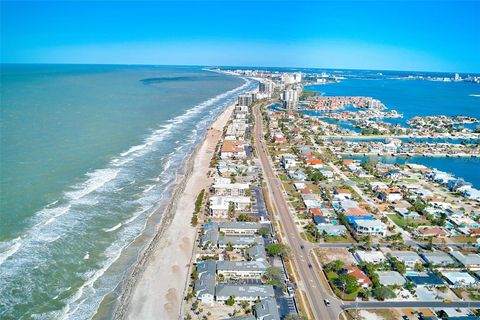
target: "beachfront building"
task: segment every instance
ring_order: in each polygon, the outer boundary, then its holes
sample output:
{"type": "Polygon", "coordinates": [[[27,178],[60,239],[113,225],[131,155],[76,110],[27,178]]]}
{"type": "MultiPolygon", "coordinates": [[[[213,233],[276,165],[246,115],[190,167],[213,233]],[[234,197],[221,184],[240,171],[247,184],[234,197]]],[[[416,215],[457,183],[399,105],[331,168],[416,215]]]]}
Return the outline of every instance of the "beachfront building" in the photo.
{"type": "Polygon", "coordinates": [[[264,241],[262,237],[244,236],[220,236],[218,239],[218,247],[221,249],[225,249],[231,245],[234,249],[243,249],[255,244],[257,244],[264,245],[264,241]]]}
{"type": "Polygon", "coordinates": [[[246,255],[250,261],[266,261],[267,259],[266,253],[265,250],[265,246],[262,244],[255,244],[247,249],[246,255]]]}
{"type": "Polygon", "coordinates": [[[260,261],[217,261],[217,274],[226,278],[261,278],[266,272],[268,266],[266,262],[260,261]]]}
{"type": "Polygon", "coordinates": [[[243,141],[235,140],[224,140],[221,150],[220,154],[220,158],[223,159],[245,159],[247,156],[246,151],[245,144],[243,141]]]}
{"type": "Polygon", "coordinates": [[[205,249],[212,249],[217,247],[218,240],[219,236],[219,231],[218,224],[214,222],[209,222],[211,223],[206,223],[203,227],[203,233],[200,239],[200,245],[205,249]]]}
{"type": "Polygon", "coordinates": [[[248,192],[249,188],[249,184],[245,183],[232,183],[230,178],[226,178],[222,177],[223,178],[217,178],[211,188],[214,190],[215,195],[220,196],[245,196],[248,192]]]}
{"type": "Polygon", "coordinates": [[[221,232],[228,235],[254,235],[261,227],[262,229],[262,224],[254,222],[244,222],[232,221],[230,222],[225,222],[219,223],[219,227],[220,231],[221,232]]]}
{"type": "Polygon", "coordinates": [[[216,218],[228,218],[229,213],[234,213],[232,212],[228,212],[234,210],[235,212],[240,211],[246,211],[250,206],[251,201],[250,197],[240,196],[214,196],[210,198],[210,204],[209,208],[212,216],[216,218]]]}
{"type": "Polygon", "coordinates": [[[254,308],[256,317],[257,320],[280,320],[280,316],[278,311],[278,307],[275,299],[273,298],[266,298],[256,304],[254,308]]]}
{"type": "Polygon", "coordinates": [[[249,106],[255,102],[256,98],[256,94],[253,92],[248,92],[244,94],[238,96],[237,100],[237,104],[240,106],[249,106]]]}
{"type": "Polygon", "coordinates": [[[226,302],[231,296],[237,301],[243,301],[252,302],[269,298],[274,298],[275,294],[273,286],[269,285],[249,285],[227,284],[218,284],[215,289],[216,301],[221,302],[226,302]]]}
{"type": "Polygon", "coordinates": [[[194,286],[195,295],[202,303],[209,304],[213,304],[215,295],[216,264],[218,262],[214,260],[203,260],[205,261],[198,262],[196,266],[198,275],[198,279],[195,281],[194,286]]]}

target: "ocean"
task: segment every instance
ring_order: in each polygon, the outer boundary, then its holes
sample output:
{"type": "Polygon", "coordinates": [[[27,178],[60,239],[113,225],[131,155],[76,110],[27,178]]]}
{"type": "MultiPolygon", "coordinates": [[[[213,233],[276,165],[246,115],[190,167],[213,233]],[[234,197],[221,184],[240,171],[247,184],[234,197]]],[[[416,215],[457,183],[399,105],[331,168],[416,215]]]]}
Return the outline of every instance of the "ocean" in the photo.
{"type": "MultiPolygon", "coordinates": [[[[405,125],[407,120],[415,116],[444,115],[464,115],[480,118],[480,84],[465,82],[438,82],[422,80],[406,80],[392,79],[397,76],[393,74],[388,77],[356,78],[347,78],[338,83],[319,85],[306,86],[305,89],[315,91],[329,96],[342,95],[350,95],[369,96],[380,100],[390,109],[395,109],[404,115],[403,119],[394,119],[405,125]]],[[[454,174],[457,177],[462,178],[471,183],[475,188],[480,188],[480,158],[448,158],[412,157],[407,161],[421,164],[454,174]]],[[[384,157],[377,160],[392,163],[397,162],[402,164],[406,160],[402,158],[384,157]]],[[[362,160],[363,157],[356,157],[362,160]]]]}
{"type": "Polygon", "coordinates": [[[1,135],[0,288],[0,319],[88,319],[94,316],[104,297],[115,298],[113,294],[142,249],[154,233],[154,227],[149,221],[158,222],[159,217],[151,216],[155,209],[165,207],[171,195],[176,177],[182,174],[186,160],[203,137],[209,124],[228,105],[235,101],[236,96],[257,86],[256,81],[205,71],[198,67],[84,65],[1,65],[1,135]]]}

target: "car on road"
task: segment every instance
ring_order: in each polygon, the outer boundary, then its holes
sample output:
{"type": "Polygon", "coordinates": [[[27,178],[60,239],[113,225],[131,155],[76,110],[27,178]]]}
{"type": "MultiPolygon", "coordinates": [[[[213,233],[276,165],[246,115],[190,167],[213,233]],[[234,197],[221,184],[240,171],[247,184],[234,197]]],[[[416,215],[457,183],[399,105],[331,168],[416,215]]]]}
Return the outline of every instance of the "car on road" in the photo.
{"type": "Polygon", "coordinates": [[[289,284],[288,286],[287,284],[287,291],[289,296],[292,297],[294,296],[294,288],[293,286],[289,284]]]}
{"type": "Polygon", "coordinates": [[[410,320],[408,316],[404,315],[402,317],[403,320],[410,320]]]}
{"type": "Polygon", "coordinates": [[[330,306],[330,301],[328,299],[324,299],[324,302],[326,306],[330,306]]]}
{"type": "Polygon", "coordinates": [[[311,268],[313,267],[312,264],[308,264],[308,267],[311,268]]]}
{"type": "Polygon", "coordinates": [[[443,302],[447,304],[448,304],[452,303],[452,300],[448,299],[444,299],[443,302]]]}
{"type": "Polygon", "coordinates": [[[304,247],[305,249],[304,245],[300,245],[300,247],[303,251],[304,247]]]}

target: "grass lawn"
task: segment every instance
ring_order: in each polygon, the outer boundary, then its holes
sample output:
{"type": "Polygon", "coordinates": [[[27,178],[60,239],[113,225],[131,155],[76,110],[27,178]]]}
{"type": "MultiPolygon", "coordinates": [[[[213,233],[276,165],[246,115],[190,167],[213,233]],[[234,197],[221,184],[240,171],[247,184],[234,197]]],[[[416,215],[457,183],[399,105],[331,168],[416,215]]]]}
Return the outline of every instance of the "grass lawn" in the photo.
{"type": "Polygon", "coordinates": [[[303,214],[299,214],[296,216],[300,219],[307,219],[307,217],[308,219],[307,214],[301,213],[303,214]]]}
{"type": "Polygon", "coordinates": [[[338,274],[335,272],[331,271],[326,273],[328,279],[330,283],[332,288],[333,288],[335,293],[340,299],[344,300],[351,301],[355,300],[358,294],[358,290],[350,294],[342,293],[334,284],[336,279],[338,279],[338,274]]]}
{"type": "Polygon", "coordinates": [[[348,234],[344,235],[346,236],[328,236],[324,237],[325,242],[330,243],[355,243],[354,239],[348,234]]]}
{"type": "Polygon", "coordinates": [[[301,234],[300,234],[303,240],[308,241],[312,243],[316,243],[319,241],[315,241],[315,238],[310,234],[306,232],[301,232],[301,234]]]}
{"type": "Polygon", "coordinates": [[[472,236],[466,236],[460,235],[458,236],[453,236],[448,238],[448,242],[455,243],[464,243],[475,242],[475,238],[470,237],[472,236]]]}
{"type": "Polygon", "coordinates": [[[282,183],[284,188],[287,192],[295,192],[295,189],[293,185],[287,182],[284,182],[282,183]]]}
{"type": "Polygon", "coordinates": [[[388,214],[388,216],[394,223],[403,228],[404,227],[408,227],[427,226],[431,225],[430,221],[426,220],[416,221],[418,220],[405,220],[396,214],[388,214]]]}

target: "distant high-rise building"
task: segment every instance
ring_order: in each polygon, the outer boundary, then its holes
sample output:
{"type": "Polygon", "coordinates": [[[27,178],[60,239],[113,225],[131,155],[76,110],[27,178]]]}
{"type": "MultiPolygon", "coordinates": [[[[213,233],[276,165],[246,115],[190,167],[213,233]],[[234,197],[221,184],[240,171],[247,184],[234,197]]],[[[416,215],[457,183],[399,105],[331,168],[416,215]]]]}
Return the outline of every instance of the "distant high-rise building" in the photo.
{"type": "Polygon", "coordinates": [[[290,88],[292,89],[286,89],[282,94],[282,99],[285,107],[288,108],[293,108],[297,105],[299,97],[299,90],[295,88],[290,88]]]}
{"type": "Polygon", "coordinates": [[[259,92],[269,97],[273,94],[275,85],[273,82],[269,81],[265,82],[259,82],[259,92]]]}
{"type": "Polygon", "coordinates": [[[455,73],[454,77],[454,81],[461,81],[462,80],[461,76],[457,73],[455,73]]]}
{"type": "Polygon", "coordinates": [[[282,74],[282,80],[283,84],[288,85],[297,83],[301,83],[302,79],[302,73],[300,72],[296,72],[298,73],[286,73],[282,74]]]}

